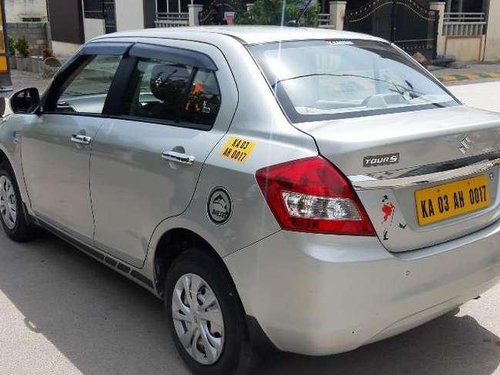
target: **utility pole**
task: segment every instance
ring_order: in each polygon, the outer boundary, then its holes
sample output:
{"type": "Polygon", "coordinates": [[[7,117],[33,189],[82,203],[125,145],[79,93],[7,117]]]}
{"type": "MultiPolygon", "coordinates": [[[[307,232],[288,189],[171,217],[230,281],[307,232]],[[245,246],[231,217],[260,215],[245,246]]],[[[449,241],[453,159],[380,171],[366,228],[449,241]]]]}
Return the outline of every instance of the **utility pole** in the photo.
{"type": "Polygon", "coordinates": [[[50,0],[46,0],[47,21],[46,26],[46,33],[47,43],[47,47],[51,52],[53,51],[52,46],[51,26],[50,19],[50,0]]]}

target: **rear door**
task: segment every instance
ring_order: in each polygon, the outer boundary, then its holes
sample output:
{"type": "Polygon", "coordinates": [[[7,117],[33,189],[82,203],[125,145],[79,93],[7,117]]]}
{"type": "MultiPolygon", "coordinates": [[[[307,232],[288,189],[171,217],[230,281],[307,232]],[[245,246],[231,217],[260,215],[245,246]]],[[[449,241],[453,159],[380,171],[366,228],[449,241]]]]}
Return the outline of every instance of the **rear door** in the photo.
{"type": "Polygon", "coordinates": [[[120,79],[113,88],[114,97],[109,116],[97,136],[92,149],[90,182],[93,210],[96,228],[94,241],[97,247],[137,267],[142,265],[146,255],[149,241],[155,227],[166,218],[178,215],[186,209],[193,195],[203,163],[213,148],[226,132],[236,108],[237,98],[236,87],[224,58],[218,50],[208,45],[191,42],[159,41],[155,44],[135,43],[125,60],[120,79]]]}

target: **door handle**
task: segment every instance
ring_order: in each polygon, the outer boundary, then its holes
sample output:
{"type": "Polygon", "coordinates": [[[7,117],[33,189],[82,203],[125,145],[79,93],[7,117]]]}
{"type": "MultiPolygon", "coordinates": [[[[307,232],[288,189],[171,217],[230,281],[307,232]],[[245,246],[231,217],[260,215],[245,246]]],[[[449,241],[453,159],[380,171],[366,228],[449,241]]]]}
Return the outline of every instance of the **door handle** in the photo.
{"type": "Polygon", "coordinates": [[[84,145],[88,145],[91,143],[92,139],[92,137],[79,134],[73,134],[71,137],[71,142],[78,144],[84,145]]]}
{"type": "Polygon", "coordinates": [[[187,155],[187,154],[174,151],[164,151],[161,155],[163,159],[170,161],[188,165],[192,165],[194,163],[195,157],[191,155],[187,155]]]}

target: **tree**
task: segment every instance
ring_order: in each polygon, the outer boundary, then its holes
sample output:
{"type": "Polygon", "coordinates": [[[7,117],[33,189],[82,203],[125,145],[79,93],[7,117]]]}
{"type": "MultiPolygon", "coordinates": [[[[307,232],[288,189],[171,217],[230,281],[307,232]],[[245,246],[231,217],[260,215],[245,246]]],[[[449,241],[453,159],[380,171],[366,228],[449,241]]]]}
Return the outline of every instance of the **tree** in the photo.
{"type": "Polygon", "coordinates": [[[25,58],[29,57],[29,46],[28,42],[25,37],[22,37],[15,42],[15,50],[17,51],[17,55],[21,57],[25,58]]]}
{"type": "MultiPolygon", "coordinates": [[[[239,24],[258,25],[286,25],[291,21],[296,21],[303,11],[303,8],[308,5],[308,1],[298,0],[256,0],[248,10],[242,5],[238,6],[236,14],[235,23],[239,24]]],[[[304,14],[299,21],[300,26],[304,26],[317,27],[318,4],[313,0],[304,14]]]]}
{"type": "Polygon", "coordinates": [[[14,38],[11,36],[8,37],[8,42],[9,52],[10,56],[15,56],[16,52],[15,47],[16,42],[14,38]]]}

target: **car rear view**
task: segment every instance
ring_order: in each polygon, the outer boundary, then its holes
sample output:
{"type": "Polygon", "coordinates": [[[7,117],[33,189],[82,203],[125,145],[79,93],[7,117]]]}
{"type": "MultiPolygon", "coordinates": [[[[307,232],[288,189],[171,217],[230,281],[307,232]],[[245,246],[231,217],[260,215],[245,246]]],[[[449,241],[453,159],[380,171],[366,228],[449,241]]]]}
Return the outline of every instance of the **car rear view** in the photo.
{"type": "Polygon", "coordinates": [[[427,72],[400,50],[382,41],[366,40],[303,40],[249,45],[248,49],[261,69],[283,112],[293,126],[313,137],[318,148],[318,156],[271,165],[256,172],[256,180],[282,231],[225,258],[240,293],[247,314],[255,317],[272,342],[280,349],[304,354],[323,355],[346,351],[396,334],[435,318],[477,296],[497,282],[500,274],[499,176],[500,154],[500,115],[465,107],[427,72]]]}
{"type": "Polygon", "coordinates": [[[495,285],[500,279],[500,114],[465,107],[424,68],[397,47],[369,35],[315,28],[263,26],[222,26],[126,31],[93,39],[63,66],[42,98],[36,88],[23,89],[11,97],[12,115],[3,119],[0,128],[0,222],[7,236],[20,243],[34,238],[41,226],[162,299],[172,341],[188,368],[196,374],[254,374],[254,345],[307,355],[328,355],[343,352],[401,333],[455,309],[495,285]]]}

